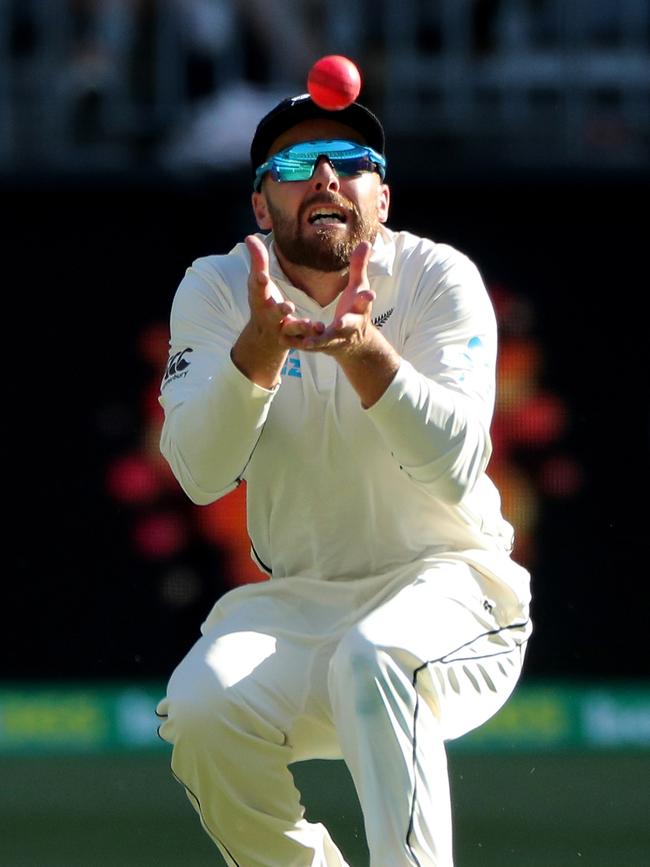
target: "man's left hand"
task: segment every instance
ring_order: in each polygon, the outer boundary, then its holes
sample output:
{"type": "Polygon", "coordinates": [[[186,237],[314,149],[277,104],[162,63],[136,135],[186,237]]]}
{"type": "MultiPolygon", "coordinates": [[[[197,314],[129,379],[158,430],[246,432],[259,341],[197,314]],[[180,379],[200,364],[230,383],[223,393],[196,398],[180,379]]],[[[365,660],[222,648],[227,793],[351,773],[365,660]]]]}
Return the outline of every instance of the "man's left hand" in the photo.
{"type": "MultiPolygon", "coordinates": [[[[301,335],[302,339],[298,348],[304,351],[323,352],[334,356],[353,353],[362,346],[367,337],[368,329],[372,327],[371,318],[372,304],[376,296],[369,286],[367,268],[372,249],[370,244],[364,240],[353,252],[350,261],[349,276],[347,285],[339,297],[332,322],[327,327],[318,322],[310,333],[301,335]]],[[[288,328],[286,336],[294,336],[288,328]]]]}

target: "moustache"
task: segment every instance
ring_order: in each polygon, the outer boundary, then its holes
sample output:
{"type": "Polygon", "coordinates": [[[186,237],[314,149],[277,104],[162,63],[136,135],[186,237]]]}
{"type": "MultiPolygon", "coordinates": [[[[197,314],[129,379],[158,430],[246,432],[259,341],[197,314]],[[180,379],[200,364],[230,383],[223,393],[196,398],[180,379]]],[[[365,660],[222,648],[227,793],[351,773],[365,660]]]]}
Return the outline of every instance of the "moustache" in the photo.
{"type": "Polygon", "coordinates": [[[316,206],[336,206],[347,211],[355,218],[359,216],[360,212],[354,203],[342,196],[334,193],[317,194],[304,201],[300,209],[299,218],[301,221],[307,210],[316,206]]]}

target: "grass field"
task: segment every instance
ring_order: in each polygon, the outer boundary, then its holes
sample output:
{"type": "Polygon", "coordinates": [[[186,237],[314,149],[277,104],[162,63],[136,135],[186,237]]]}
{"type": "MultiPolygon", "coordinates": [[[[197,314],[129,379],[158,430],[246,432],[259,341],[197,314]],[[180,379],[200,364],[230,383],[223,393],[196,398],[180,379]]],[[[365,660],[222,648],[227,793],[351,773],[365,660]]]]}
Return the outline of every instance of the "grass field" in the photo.
{"type": "MultiPolygon", "coordinates": [[[[536,754],[450,755],[450,765],[455,814],[457,867],[642,867],[650,866],[650,753],[536,754]]],[[[170,778],[166,753],[151,753],[17,758],[4,756],[0,762],[0,866],[5,867],[205,867],[224,863],[201,829],[179,785],[170,778]]],[[[310,816],[325,821],[353,867],[366,867],[367,853],[358,805],[348,774],[339,762],[314,762],[294,768],[310,816]]]]}
{"type": "MultiPolygon", "coordinates": [[[[646,867],[650,864],[650,753],[450,755],[455,811],[457,867],[500,867],[504,864],[530,867],[646,867]]],[[[179,785],[170,778],[164,753],[14,758],[3,757],[0,766],[0,866],[5,867],[191,867],[224,863],[201,829],[179,785]]],[[[346,770],[339,762],[314,762],[294,768],[310,816],[325,821],[353,867],[367,866],[367,851],[356,797],[346,770]]]]}

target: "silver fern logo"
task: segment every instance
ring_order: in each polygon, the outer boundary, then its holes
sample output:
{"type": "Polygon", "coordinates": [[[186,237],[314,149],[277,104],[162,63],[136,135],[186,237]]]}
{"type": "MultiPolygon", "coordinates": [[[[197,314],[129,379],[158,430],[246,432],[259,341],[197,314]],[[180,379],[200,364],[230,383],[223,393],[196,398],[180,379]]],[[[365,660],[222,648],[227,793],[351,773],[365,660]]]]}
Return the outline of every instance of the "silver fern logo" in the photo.
{"type": "Polygon", "coordinates": [[[381,329],[390,317],[393,312],[394,308],[391,308],[384,313],[372,319],[372,324],[381,329]]]}

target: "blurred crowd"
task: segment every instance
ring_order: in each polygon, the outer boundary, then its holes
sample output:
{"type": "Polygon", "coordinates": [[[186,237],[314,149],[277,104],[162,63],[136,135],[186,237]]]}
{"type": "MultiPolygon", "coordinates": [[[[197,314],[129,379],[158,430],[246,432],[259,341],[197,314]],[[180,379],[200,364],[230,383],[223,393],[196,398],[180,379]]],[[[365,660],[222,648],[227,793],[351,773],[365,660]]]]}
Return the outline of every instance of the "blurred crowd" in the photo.
{"type": "Polygon", "coordinates": [[[619,154],[647,145],[650,84],[650,11],[646,0],[573,0],[467,0],[389,0],[319,3],[314,0],[0,0],[0,159],[4,164],[72,161],[155,160],[167,165],[211,165],[224,168],[239,163],[256,119],[285,94],[304,91],[308,67],[324,53],[345,53],[359,64],[363,78],[362,98],[382,114],[388,129],[472,136],[475,123],[489,135],[495,119],[513,134],[535,114],[539,124],[578,118],[583,135],[619,154]]]}
{"type": "Polygon", "coordinates": [[[114,153],[119,162],[121,145],[141,160],[158,158],[164,163],[202,162],[222,167],[241,162],[257,119],[285,94],[304,90],[307,69],[325,50],[325,34],[318,4],[285,0],[37,0],[5,0],[0,5],[0,54],[4,40],[5,87],[0,86],[0,102],[5,101],[4,113],[25,161],[41,146],[43,129],[50,129],[47,141],[49,153],[58,146],[78,157],[96,152],[100,166],[107,154],[114,153]],[[24,117],[22,109],[26,104],[32,107],[24,117]]]}

